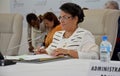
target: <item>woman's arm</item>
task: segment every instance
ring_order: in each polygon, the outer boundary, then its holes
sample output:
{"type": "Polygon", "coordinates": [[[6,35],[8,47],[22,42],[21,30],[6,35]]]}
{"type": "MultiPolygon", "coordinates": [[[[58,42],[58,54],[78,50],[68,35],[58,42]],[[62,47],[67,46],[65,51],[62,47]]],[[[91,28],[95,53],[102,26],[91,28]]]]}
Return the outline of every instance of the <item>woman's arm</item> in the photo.
{"type": "Polygon", "coordinates": [[[83,38],[82,44],[78,49],[78,54],[79,58],[86,59],[98,59],[99,57],[99,50],[97,45],[96,45],[94,36],[89,32],[85,33],[85,34],[83,38]]]}
{"type": "Polygon", "coordinates": [[[31,33],[32,29],[31,31],[32,27],[28,24],[28,30],[27,28],[28,38],[28,42],[29,48],[28,48],[30,52],[33,52],[34,47],[32,45],[31,33]]]}

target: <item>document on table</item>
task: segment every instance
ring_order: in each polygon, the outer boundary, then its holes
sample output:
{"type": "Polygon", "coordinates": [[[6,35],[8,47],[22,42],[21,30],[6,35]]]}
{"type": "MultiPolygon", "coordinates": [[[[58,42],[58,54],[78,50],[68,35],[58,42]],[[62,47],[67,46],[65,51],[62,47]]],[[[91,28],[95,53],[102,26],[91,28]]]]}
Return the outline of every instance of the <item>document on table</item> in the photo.
{"type": "Polygon", "coordinates": [[[25,55],[13,56],[6,56],[6,59],[11,60],[29,60],[42,59],[48,59],[57,58],[46,54],[40,54],[38,55],[25,55]]]}

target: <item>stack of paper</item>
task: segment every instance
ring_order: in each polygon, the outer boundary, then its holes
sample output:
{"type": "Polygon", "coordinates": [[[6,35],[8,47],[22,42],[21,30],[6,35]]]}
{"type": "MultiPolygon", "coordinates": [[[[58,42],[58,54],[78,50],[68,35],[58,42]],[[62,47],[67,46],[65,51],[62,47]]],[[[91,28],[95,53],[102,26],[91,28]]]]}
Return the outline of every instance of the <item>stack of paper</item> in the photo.
{"type": "Polygon", "coordinates": [[[51,58],[49,59],[53,58],[57,58],[46,54],[40,54],[38,55],[26,55],[14,56],[6,56],[6,59],[11,60],[29,60],[42,59],[47,59],[51,58]]]}

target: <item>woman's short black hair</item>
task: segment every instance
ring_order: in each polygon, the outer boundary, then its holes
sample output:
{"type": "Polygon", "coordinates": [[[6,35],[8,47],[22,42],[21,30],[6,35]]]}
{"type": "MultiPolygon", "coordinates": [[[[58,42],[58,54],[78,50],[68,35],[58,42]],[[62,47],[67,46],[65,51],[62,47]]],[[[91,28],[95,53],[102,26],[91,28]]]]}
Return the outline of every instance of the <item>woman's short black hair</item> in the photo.
{"type": "Polygon", "coordinates": [[[71,14],[73,18],[74,17],[77,16],[78,18],[78,22],[77,23],[83,22],[84,18],[84,14],[83,11],[80,6],[74,3],[63,3],[65,4],[61,5],[60,9],[65,12],[71,14]]]}
{"type": "Polygon", "coordinates": [[[31,23],[31,20],[35,20],[35,21],[39,18],[35,15],[37,14],[32,13],[28,13],[30,14],[27,14],[26,19],[29,24],[31,23]]]}

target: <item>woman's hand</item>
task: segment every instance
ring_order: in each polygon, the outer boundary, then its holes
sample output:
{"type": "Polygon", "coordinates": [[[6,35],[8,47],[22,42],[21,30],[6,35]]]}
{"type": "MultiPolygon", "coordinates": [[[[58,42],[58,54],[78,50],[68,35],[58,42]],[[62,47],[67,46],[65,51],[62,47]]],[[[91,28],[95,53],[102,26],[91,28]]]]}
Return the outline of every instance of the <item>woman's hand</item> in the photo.
{"type": "Polygon", "coordinates": [[[52,53],[52,56],[61,56],[68,55],[68,50],[66,49],[59,48],[55,49],[52,53]]]}
{"type": "Polygon", "coordinates": [[[74,58],[78,58],[78,52],[74,50],[70,50],[59,48],[57,49],[56,49],[52,52],[52,56],[63,56],[67,55],[73,57],[74,58]]]}
{"type": "Polygon", "coordinates": [[[29,46],[28,50],[29,48],[29,52],[34,52],[33,49],[34,51],[34,47],[33,47],[31,39],[28,40],[29,46]]]}
{"type": "Polygon", "coordinates": [[[30,46],[29,46],[28,50],[29,48],[29,52],[33,52],[34,47],[32,45],[30,46]]]}
{"type": "Polygon", "coordinates": [[[36,54],[47,54],[47,53],[44,47],[39,47],[41,46],[37,47],[37,49],[33,52],[36,54]]]}

